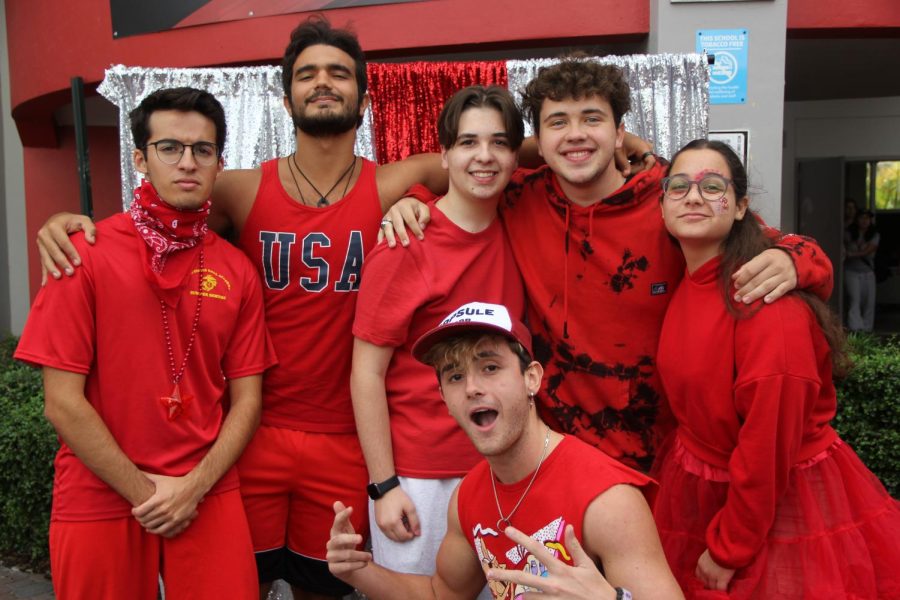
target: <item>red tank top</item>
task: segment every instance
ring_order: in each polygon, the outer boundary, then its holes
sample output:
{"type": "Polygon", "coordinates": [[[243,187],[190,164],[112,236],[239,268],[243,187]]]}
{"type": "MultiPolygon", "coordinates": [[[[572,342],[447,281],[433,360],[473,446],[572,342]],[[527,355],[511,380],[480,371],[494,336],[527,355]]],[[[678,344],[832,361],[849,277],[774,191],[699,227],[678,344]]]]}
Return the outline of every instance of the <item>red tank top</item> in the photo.
{"type": "Polygon", "coordinates": [[[280,363],[265,374],[263,385],[262,424],[312,432],[347,433],[355,431],[349,384],[353,339],[351,331],[364,256],[375,244],[382,212],[377,192],[374,163],[364,159],[360,176],[352,189],[341,201],[324,208],[307,207],[290,197],[278,179],[277,159],[261,164],[262,176],[255,200],[239,240],[240,246],[257,268],[262,277],[267,324],[280,363]]]}
{"type": "MultiPolygon", "coordinates": [[[[598,496],[614,485],[625,484],[640,486],[651,484],[652,480],[572,436],[566,436],[544,462],[534,482],[511,519],[512,525],[542,543],[557,559],[572,565],[571,556],[563,544],[566,524],[572,524],[577,538],[583,542],[583,520],[587,507],[598,496]]],[[[468,474],[460,485],[458,495],[458,513],[462,532],[473,547],[483,568],[518,569],[547,577],[547,570],[532,554],[506,537],[498,527],[499,514],[491,483],[491,473],[487,462],[483,461],[468,474]]],[[[519,482],[509,485],[496,482],[497,498],[506,516],[514,508],[533,477],[530,473],[519,482]]],[[[496,599],[512,600],[528,590],[524,587],[492,581],[489,586],[496,599]]]]}

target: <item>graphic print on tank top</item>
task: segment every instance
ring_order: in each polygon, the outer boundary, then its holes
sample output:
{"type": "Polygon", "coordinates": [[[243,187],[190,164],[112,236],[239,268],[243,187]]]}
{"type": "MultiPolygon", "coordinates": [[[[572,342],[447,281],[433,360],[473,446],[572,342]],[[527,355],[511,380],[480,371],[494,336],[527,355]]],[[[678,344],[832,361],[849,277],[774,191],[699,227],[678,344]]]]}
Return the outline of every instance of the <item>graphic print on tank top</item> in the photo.
{"type": "MultiPolygon", "coordinates": [[[[495,538],[490,544],[496,548],[501,537],[508,540],[502,533],[491,527],[484,527],[479,523],[472,529],[472,539],[480,563],[485,573],[489,569],[519,569],[527,573],[542,577],[549,576],[546,567],[524,547],[518,544],[513,544],[499,557],[488,548],[487,538],[495,538]]],[[[566,522],[561,515],[537,531],[530,534],[531,538],[542,543],[552,556],[568,564],[572,564],[571,557],[562,543],[566,522]]],[[[526,586],[497,581],[489,581],[488,586],[496,600],[514,600],[521,597],[526,592],[539,590],[526,586]]]]}

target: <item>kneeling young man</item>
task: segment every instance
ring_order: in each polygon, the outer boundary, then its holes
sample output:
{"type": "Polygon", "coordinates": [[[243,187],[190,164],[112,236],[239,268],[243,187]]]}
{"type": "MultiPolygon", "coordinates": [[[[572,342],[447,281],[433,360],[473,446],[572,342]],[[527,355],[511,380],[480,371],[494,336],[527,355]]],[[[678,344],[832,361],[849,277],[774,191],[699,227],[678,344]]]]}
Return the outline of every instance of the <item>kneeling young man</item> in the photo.
{"type": "Polygon", "coordinates": [[[652,485],[652,481],[573,437],[555,433],[538,417],[533,398],[540,386],[543,369],[532,357],[530,333],[501,305],[470,303],[452,312],[439,326],[423,335],[412,349],[415,357],[436,369],[441,392],[451,414],[486,459],[468,473],[449,501],[447,532],[439,549],[434,576],[400,574],[373,564],[369,553],[356,549],[363,539],[350,525],[351,508],[335,502],[336,514],[328,546],[329,567],[333,573],[371,598],[474,598],[487,580],[495,599],[512,599],[531,588],[561,594],[568,598],[628,598],[682,598],[680,591],[666,564],[651,515],[639,486],[652,485]],[[603,575],[593,565],[602,565],[603,575]]]}
{"type": "Polygon", "coordinates": [[[260,421],[261,373],[275,362],[264,324],[261,288],[252,266],[240,252],[207,229],[211,189],[223,165],[221,154],[226,137],[224,110],[209,92],[179,87],[151,93],[130,115],[135,145],[134,166],[146,179],[135,192],[131,210],[98,223],[103,241],[91,247],[81,234],[72,239],[84,261],[73,277],[52,281],[37,295],[15,357],[43,368],[46,415],[62,439],[56,463],[50,534],[51,568],[57,599],[156,599],[160,575],[170,598],[256,598],[257,582],[251,542],[233,465],[260,421]]]}

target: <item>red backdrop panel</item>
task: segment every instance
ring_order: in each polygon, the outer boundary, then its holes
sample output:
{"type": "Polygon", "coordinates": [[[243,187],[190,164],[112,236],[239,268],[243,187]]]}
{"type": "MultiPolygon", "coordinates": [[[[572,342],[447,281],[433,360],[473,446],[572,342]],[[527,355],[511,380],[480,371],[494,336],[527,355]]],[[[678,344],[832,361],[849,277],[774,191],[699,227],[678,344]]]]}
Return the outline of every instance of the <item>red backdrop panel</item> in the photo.
{"type": "Polygon", "coordinates": [[[373,135],[376,154],[380,163],[397,161],[416,153],[439,151],[436,122],[446,100],[459,89],[474,84],[507,86],[506,61],[486,61],[482,62],[419,62],[396,64],[368,64],[368,75],[375,131],[373,135]]]}

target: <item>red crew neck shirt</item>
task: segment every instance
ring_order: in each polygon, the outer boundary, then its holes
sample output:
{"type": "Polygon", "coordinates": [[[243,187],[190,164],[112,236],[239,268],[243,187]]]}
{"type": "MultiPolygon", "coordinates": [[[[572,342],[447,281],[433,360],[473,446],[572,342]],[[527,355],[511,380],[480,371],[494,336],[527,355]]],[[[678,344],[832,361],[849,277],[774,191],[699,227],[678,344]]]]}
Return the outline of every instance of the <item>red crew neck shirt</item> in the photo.
{"type": "Polygon", "coordinates": [[[353,335],[376,345],[396,348],[385,377],[396,472],[401,476],[421,478],[461,477],[481,459],[471,442],[449,413],[441,397],[434,369],[413,359],[411,348],[415,341],[461,305],[476,301],[505,304],[511,315],[522,316],[524,309],[524,295],[521,279],[501,225],[496,219],[482,232],[470,233],[456,226],[433,202],[430,206],[432,219],[424,242],[411,237],[409,247],[389,249],[384,243],[374,249],[367,261],[353,328],[353,335]]]}
{"type": "MultiPolygon", "coordinates": [[[[86,375],[85,395],[128,458],[144,471],[170,476],[184,476],[206,455],[219,433],[224,416],[227,380],[258,374],[276,362],[266,331],[259,281],[247,258],[211,231],[204,239],[204,269],[190,268],[174,308],[167,308],[175,363],[180,365],[193,326],[198,290],[203,294],[197,332],[180,386],[183,397],[190,396],[183,415],[171,421],[160,398],[171,394],[173,386],[159,299],[144,276],[142,244],[129,213],[122,213],[97,223],[97,245],[88,245],[80,233],[71,238],[84,263],[73,276],[51,281],[37,295],[14,357],[29,363],[86,375]]],[[[89,470],[62,440],[55,462],[52,519],[63,521],[87,521],[131,516],[131,505],[89,470]]],[[[213,494],[237,488],[238,480],[233,466],[209,492],[213,494]]],[[[185,261],[197,261],[198,251],[185,251],[169,256],[166,267],[178,270],[185,261]]]]}

